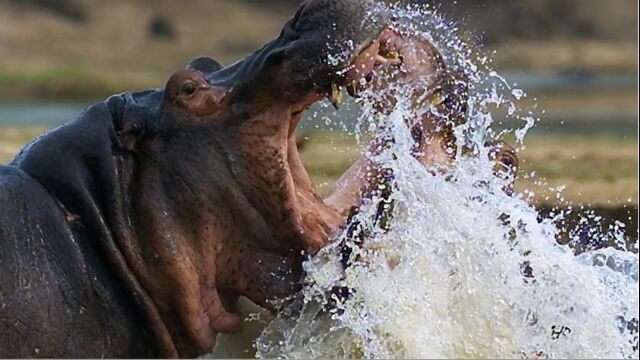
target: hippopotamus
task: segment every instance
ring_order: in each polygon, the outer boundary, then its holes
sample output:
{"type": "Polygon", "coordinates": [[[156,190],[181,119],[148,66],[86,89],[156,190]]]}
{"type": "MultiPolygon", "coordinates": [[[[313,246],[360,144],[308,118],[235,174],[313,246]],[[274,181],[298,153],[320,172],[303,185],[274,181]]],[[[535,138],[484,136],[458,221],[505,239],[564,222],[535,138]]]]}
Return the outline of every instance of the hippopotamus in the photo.
{"type": "MultiPolygon", "coordinates": [[[[8,166],[0,167],[0,357],[196,357],[213,349],[217,334],[238,332],[242,322],[235,309],[237,299],[243,296],[262,307],[275,311],[279,302],[300,288],[303,275],[302,260],[326,246],[343,226],[347,212],[370,187],[359,179],[344,187],[366,160],[357,162],[327,199],[318,197],[296,147],[295,129],[305,110],[325,96],[338,105],[342,87],[355,97],[363,83],[381,87],[370,75],[392,67],[405,67],[400,82],[428,73],[436,83],[449,75],[431,43],[414,43],[389,27],[389,15],[372,0],[305,0],[277,38],[237,63],[225,67],[209,57],[198,58],[171,76],[163,88],[118,94],[92,105],[72,121],[31,141],[8,166]],[[415,49],[422,49],[426,60],[415,49]]],[[[447,163],[451,158],[449,129],[433,125],[433,119],[417,119],[427,126],[416,132],[416,157],[426,164],[447,163]]],[[[462,102],[454,97],[441,105],[457,109],[462,102]]]]}

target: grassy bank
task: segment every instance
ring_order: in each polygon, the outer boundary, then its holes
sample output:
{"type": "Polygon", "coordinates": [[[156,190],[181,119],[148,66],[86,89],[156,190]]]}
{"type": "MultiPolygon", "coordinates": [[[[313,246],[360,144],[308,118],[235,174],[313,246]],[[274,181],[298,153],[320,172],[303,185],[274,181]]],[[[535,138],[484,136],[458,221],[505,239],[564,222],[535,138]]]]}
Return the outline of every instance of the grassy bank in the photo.
{"type": "Polygon", "coordinates": [[[103,98],[112,94],[134,89],[142,89],[160,86],[162,83],[154,77],[145,77],[135,74],[128,76],[120,74],[99,72],[86,65],[66,65],[34,70],[0,68],[0,98],[21,99],[35,99],[39,101],[48,100],[79,101],[88,99],[103,98]]]}
{"type": "Polygon", "coordinates": [[[526,189],[535,192],[537,203],[556,202],[556,189],[565,186],[562,196],[570,202],[601,205],[621,205],[638,203],[638,148],[636,139],[622,140],[615,138],[596,138],[547,137],[545,138],[534,138],[527,141],[525,149],[520,153],[522,164],[517,189],[522,190],[526,189]],[[531,173],[535,176],[527,178],[531,173]]]}
{"type": "Polygon", "coordinates": [[[286,19],[293,14],[293,9],[284,10],[280,7],[233,0],[193,0],[186,3],[175,1],[146,1],[115,0],[111,1],[83,1],[78,3],[86,11],[86,20],[74,21],[16,1],[0,2],[0,96],[67,99],[106,96],[114,92],[162,86],[172,72],[183,67],[197,56],[208,55],[226,64],[233,62],[275,37],[286,19]],[[171,36],[161,37],[154,36],[150,29],[156,19],[166,19],[171,36]]]}

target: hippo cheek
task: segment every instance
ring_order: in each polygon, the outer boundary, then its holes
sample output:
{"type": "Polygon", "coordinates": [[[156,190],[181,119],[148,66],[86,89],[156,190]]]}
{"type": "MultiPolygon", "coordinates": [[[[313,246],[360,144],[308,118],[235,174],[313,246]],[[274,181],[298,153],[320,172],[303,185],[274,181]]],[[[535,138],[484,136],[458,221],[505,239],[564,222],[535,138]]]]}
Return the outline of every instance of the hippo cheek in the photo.
{"type": "Polygon", "coordinates": [[[224,278],[225,288],[232,293],[244,296],[256,304],[273,311],[276,307],[275,300],[285,298],[299,289],[302,277],[302,257],[298,255],[285,256],[272,251],[257,249],[249,243],[235,248],[228,253],[229,261],[220,261],[228,265],[219,269],[218,278],[224,278]]]}

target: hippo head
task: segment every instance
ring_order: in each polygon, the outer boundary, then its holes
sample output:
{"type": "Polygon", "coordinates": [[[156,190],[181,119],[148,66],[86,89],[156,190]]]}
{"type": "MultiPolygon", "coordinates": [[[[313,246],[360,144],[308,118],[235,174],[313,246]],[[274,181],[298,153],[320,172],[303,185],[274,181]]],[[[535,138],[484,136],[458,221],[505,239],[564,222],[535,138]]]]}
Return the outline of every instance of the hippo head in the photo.
{"type": "Polygon", "coordinates": [[[303,258],[325,246],[343,223],[342,216],[318,197],[300,158],[295,139],[295,129],[305,109],[326,96],[336,101],[336,89],[358,79],[362,72],[353,64],[361,64],[384,28],[386,19],[371,0],[313,0],[304,2],[276,39],[246,58],[226,68],[211,59],[201,58],[171,76],[164,89],[114,96],[106,102],[114,121],[118,187],[122,190],[121,207],[111,225],[115,243],[145,300],[145,312],[156,314],[148,317],[164,355],[195,356],[213,348],[217,333],[238,331],[241,321],[233,312],[236,299],[241,295],[264,307],[274,309],[273,300],[292,294],[301,283],[303,258]]]}

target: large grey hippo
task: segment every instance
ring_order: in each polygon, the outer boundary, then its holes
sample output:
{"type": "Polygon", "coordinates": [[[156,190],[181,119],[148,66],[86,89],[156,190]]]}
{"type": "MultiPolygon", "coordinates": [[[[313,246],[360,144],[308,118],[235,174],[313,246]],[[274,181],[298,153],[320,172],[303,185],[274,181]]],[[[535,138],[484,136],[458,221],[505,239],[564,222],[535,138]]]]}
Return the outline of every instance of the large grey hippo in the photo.
{"type": "MultiPolygon", "coordinates": [[[[77,119],[30,142],[8,166],[0,166],[0,357],[194,357],[213,349],[217,333],[237,331],[242,324],[234,308],[239,295],[273,311],[274,300],[295,292],[303,275],[301,264],[305,257],[324,247],[341,228],[351,207],[372,188],[368,181],[356,175],[366,161],[358,162],[347,172],[333,194],[324,202],[316,193],[297,150],[294,132],[305,108],[326,97],[338,104],[340,88],[347,87],[353,96],[366,81],[378,87],[371,75],[393,67],[402,68],[397,82],[427,74],[442,93],[446,67],[432,44],[409,39],[388,28],[389,16],[371,0],[306,0],[276,39],[234,65],[224,67],[209,58],[200,58],[173,75],[162,89],[115,95],[86,109],[77,119]]],[[[415,130],[416,156],[427,164],[447,161],[452,157],[450,129],[423,120],[415,130]]],[[[461,91],[442,103],[462,114],[461,91]]]]}

